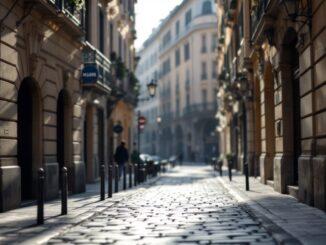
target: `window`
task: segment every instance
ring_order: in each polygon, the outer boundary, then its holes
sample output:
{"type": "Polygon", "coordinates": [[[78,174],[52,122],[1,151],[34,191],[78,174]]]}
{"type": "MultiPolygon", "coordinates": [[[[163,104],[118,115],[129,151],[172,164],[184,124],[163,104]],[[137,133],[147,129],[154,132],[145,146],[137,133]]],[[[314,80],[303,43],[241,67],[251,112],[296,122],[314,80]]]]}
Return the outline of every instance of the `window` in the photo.
{"type": "Polygon", "coordinates": [[[85,2],[86,9],[85,14],[85,21],[86,19],[85,23],[86,39],[87,41],[91,41],[91,34],[90,29],[91,23],[90,12],[89,1],[87,0],[85,2]]]}
{"type": "Polygon", "coordinates": [[[189,91],[187,91],[186,96],[186,104],[187,110],[191,109],[189,108],[190,104],[190,96],[189,91]]]}
{"type": "Polygon", "coordinates": [[[202,99],[203,109],[206,109],[207,107],[207,91],[208,90],[204,89],[202,91],[202,99]]]}
{"type": "Polygon", "coordinates": [[[188,43],[184,45],[184,60],[187,61],[190,57],[190,50],[189,43],[188,43]]]}
{"type": "Polygon", "coordinates": [[[217,48],[217,34],[215,33],[213,33],[212,38],[212,51],[215,52],[217,48]]]}
{"type": "Polygon", "coordinates": [[[202,62],[202,69],[201,78],[202,80],[206,80],[207,78],[207,71],[206,62],[202,62]]]}
{"type": "Polygon", "coordinates": [[[178,20],[175,25],[175,29],[176,37],[180,36],[179,35],[180,27],[180,23],[178,20]]]}
{"type": "Polygon", "coordinates": [[[178,48],[175,52],[175,63],[176,67],[178,67],[180,63],[180,51],[178,48]]]}
{"type": "Polygon", "coordinates": [[[162,70],[162,76],[164,76],[169,73],[171,69],[170,58],[166,59],[163,63],[162,70]]]}
{"type": "Polygon", "coordinates": [[[163,37],[162,47],[164,48],[165,47],[170,43],[171,39],[171,31],[168,31],[163,37]]]}
{"type": "Polygon", "coordinates": [[[176,117],[180,117],[180,100],[178,96],[176,99],[176,117]]]}
{"type": "Polygon", "coordinates": [[[204,15],[213,13],[212,12],[212,6],[211,1],[208,0],[204,2],[202,6],[202,14],[204,15]]]}
{"type": "Polygon", "coordinates": [[[186,84],[188,84],[189,86],[190,80],[190,73],[188,69],[186,71],[186,84]]]}
{"type": "Polygon", "coordinates": [[[104,52],[104,18],[103,13],[101,9],[102,8],[98,8],[99,12],[99,31],[100,29],[99,34],[99,49],[103,54],[104,52]]]}
{"type": "Polygon", "coordinates": [[[192,13],[191,9],[187,11],[185,17],[185,24],[186,28],[190,23],[192,18],[192,13]]]}
{"type": "Polygon", "coordinates": [[[177,73],[176,82],[176,116],[179,117],[180,115],[180,100],[179,95],[180,91],[179,84],[179,77],[177,73]]]}
{"type": "Polygon", "coordinates": [[[217,72],[216,74],[217,67],[217,63],[218,62],[214,61],[212,63],[212,78],[217,78],[217,72]]]}
{"type": "Polygon", "coordinates": [[[201,53],[206,53],[207,52],[206,43],[206,36],[204,33],[202,36],[202,44],[201,53]]]}
{"type": "Polygon", "coordinates": [[[158,72],[156,70],[154,73],[154,80],[157,81],[158,81],[158,72]]]}

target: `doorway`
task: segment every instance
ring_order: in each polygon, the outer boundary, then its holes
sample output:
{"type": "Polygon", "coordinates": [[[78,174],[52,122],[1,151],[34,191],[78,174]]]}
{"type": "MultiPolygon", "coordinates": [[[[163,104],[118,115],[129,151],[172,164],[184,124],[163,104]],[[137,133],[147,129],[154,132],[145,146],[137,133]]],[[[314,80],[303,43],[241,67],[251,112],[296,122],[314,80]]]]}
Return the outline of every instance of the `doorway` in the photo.
{"type": "MultiPolygon", "coordinates": [[[[61,90],[58,97],[57,106],[57,160],[59,164],[59,187],[61,190],[61,180],[62,176],[61,171],[64,166],[68,168],[71,164],[72,158],[72,111],[71,98],[66,90],[61,90]]],[[[71,187],[71,185],[68,186],[71,187]]]]}
{"type": "Polygon", "coordinates": [[[38,86],[36,82],[29,78],[27,78],[22,81],[18,94],[17,110],[18,114],[17,136],[18,138],[17,152],[18,156],[18,163],[21,169],[21,197],[22,201],[34,200],[36,196],[36,191],[37,170],[41,165],[41,98],[38,86]]]}

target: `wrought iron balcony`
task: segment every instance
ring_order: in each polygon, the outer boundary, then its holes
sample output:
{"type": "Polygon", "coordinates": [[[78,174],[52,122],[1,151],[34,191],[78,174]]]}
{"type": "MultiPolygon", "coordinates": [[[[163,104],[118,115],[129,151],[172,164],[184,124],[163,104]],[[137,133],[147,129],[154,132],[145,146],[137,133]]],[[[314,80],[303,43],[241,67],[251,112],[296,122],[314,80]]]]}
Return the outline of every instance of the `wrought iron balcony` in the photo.
{"type": "Polygon", "coordinates": [[[262,0],[258,1],[253,1],[257,3],[254,5],[252,5],[251,14],[251,38],[252,42],[256,44],[258,41],[258,43],[263,39],[264,31],[272,26],[273,22],[273,18],[268,13],[271,8],[272,3],[278,2],[277,1],[265,0],[262,0]]]}
{"type": "Polygon", "coordinates": [[[113,82],[113,77],[111,71],[111,63],[109,59],[97,49],[89,43],[87,41],[85,44],[84,52],[83,50],[84,67],[82,75],[82,84],[84,88],[93,88],[105,93],[110,93],[114,85],[113,82]],[[87,75],[85,69],[87,67],[91,67],[96,75],[91,74],[87,75]],[[87,79],[91,77],[91,75],[95,79],[87,79]]]}
{"type": "Polygon", "coordinates": [[[32,7],[41,13],[44,17],[45,21],[49,20],[55,23],[59,26],[64,29],[70,34],[77,38],[85,35],[83,29],[85,21],[85,6],[76,6],[72,4],[70,0],[25,0],[26,7],[32,7]]]}

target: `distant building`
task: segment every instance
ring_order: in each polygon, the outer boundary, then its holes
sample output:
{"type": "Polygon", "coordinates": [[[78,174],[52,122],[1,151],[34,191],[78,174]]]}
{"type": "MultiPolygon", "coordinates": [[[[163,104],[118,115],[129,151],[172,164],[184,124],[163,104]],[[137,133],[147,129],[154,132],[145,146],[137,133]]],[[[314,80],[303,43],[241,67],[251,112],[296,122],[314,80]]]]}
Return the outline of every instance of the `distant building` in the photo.
{"type": "Polygon", "coordinates": [[[217,91],[216,74],[216,55],[215,51],[217,43],[216,23],[217,23],[213,0],[185,0],[171,12],[169,16],[160,24],[145,43],[143,48],[139,53],[141,58],[136,72],[143,90],[150,79],[156,80],[158,84],[158,93],[156,98],[152,101],[140,103],[138,109],[148,119],[148,123],[142,131],[141,136],[141,151],[146,153],[159,155],[164,158],[174,155],[182,154],[185,160],[203,161],[217,155],[216,130],[216,121],[214,117],[217,109],[216,98],[217,91]],[[156,121],[160,118],[161,122],[156,121]]]}

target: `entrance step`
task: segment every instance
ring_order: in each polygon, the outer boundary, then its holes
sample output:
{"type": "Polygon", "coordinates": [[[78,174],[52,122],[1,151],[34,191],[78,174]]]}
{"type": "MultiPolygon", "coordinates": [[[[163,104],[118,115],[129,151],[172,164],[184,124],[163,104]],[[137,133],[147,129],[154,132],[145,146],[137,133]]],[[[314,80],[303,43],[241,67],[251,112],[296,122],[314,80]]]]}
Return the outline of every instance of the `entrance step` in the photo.
{"type": "Polygon", "coordinates": [[[266,182],[268,186],[272,187],[273,189],[274,187],[274,180],[267,180],[266,182]]]}
{"type": "Polygon", "coordinates": [[[298,199],[298,195],[299,187],[297,186],[287,186],[288,191],[289,195],[293,196],[294,198],[298,199]]]}

